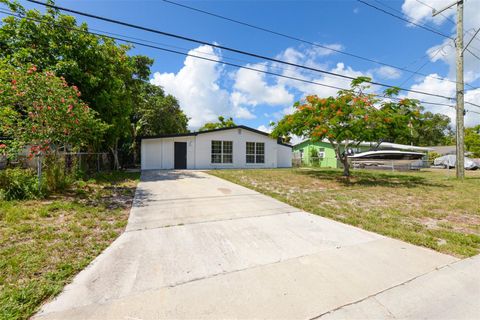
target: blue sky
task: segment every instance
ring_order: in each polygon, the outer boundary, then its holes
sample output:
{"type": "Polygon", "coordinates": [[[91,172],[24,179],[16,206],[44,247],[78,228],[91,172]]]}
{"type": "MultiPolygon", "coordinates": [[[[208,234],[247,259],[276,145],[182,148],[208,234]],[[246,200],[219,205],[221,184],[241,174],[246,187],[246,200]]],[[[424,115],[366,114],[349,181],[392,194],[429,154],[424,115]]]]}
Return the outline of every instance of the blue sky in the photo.
{"type": "MultiPolygon", "coordinates": [[[[454,97],[455,83],[435,78],[444,77],[454,79],[454,50],[450,40],[408,24],[371,8],[357,1],[179,1],[180,3],[294,36],[372,59],[413,70],[429,62],[420,72],[431,76],[415,76],[407,80],[411,74],[340,54],[191,11],[162,1],[56,1],[59,5],[202,40],[352,76],[369,75],[377,81],[454,97]]],[[[132,49],[131,54],[143,54],[155,59],[153,67],[152,82],[159,85],[179,99],[182,107],[191,118],[191,129],[197,128],[206,121],[214,120],[218,115],[233,116],[237,123],[267,130],[269,121],[275,121],[292,111],[292,104],[307,94],[330,95],[335,94],[335,90],[309,85],[236,68],[141,47],[132,49]]],[[[181,51],[202,55],[220,61],[227,61],[260,69],[343,87],[348,86],[348,81],[283,66],[282,69],[269,62],[193,43],[173,39],[88,18],[78,17],[78,21],[85,21],[92,28],[161,43],[165,45],[182,47],[181,51]]],[[[416,21],[449,34],[454,34],[454,25],[444,17],[455,19],[454,9],[435,19],[431,19],[431,9],[416,0],[395,1],[367,0],[372,4],[397,14],[403,13],[416,21]]],[[[465,29],[470,30],[465,39],[470,40],[472,28],[480,29],[480,0],[466,0],[465,29]]],[[[480,86],[480,60],[466,53],[466,81],[473,86],[480,86]]],[[[480,104],[480,89],[466,91],[467,100],[480,104]]],[[[444,107],[428,107],[429,110],[443,113],[453,117],[455,110],[444,107]]],[[[428,5],[439,8],[452,1],[420,0],[428,5]]],[[[466,120],[467,125],[479,123],[479,114],[467,113],[466,120]]],[[[480,35],[471,44],[471,50],[480,56],[480,35]]],[[[438,98],[409,94],[413,97],[435,102],[446,102],[438,98]]],[[[27,8],[43,8],[21,1],[27,8]]],[[[480,111],[480,108],[468,107],[473,110],[480,111]]]]}

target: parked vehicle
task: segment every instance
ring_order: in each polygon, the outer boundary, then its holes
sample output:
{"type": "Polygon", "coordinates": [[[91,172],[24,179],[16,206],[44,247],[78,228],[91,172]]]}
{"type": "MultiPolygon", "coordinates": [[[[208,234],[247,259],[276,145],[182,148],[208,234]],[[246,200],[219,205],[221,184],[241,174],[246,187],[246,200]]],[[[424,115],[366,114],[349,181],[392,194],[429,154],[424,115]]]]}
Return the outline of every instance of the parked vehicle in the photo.
{"type": "MultiPolygon", "coordinates": [[[[455,168],[456,162],[456,155],[445,155],[434,159],[434,166],[440,166],[444,168],[455,168]]],[[[475,170],[480,168],[480,166],[473,160],[465,156],[464,161],[464,168],[467,170],[475,170]]]]}

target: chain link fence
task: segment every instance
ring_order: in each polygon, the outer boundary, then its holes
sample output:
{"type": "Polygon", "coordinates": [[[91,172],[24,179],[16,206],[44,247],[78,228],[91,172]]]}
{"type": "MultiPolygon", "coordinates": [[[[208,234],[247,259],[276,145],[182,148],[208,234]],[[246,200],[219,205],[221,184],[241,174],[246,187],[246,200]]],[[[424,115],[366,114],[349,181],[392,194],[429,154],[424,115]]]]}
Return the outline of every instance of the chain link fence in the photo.
{"type": "MultiPolygon", "coordinates": [[[[424,169],[433,167],[433,160],[424,159],[416,160],[385,160],[381,159],[359,160],[349,159],[351,169],[381,170],[392,171],[407,171],[424,169]]],[[[298,153],[294,153],[292,160],[293,167],[331,168],[343,168],[343,164],[336,157],[311,157],[307,159],[300,157],[298,153]]]]}
{"type": "MultiPolygon", "coordinates": [[[[92,173],[112,170],[113,164],[112,156],[108,153],[89,153],[85,152],[71,153],[60,152],[57,157],[64,168],[65,172],[70,173],[75,170],[79,170],[86,173],[92,173]]],[[[4,156],[0,156],[0,169],[11,168],[19,168],[39,170],[39,166],[45,166],[45,156],[40,156],[30,157],[26,155],[26,153],[21,152],[13,159],[8,159],[4,156]]]]}

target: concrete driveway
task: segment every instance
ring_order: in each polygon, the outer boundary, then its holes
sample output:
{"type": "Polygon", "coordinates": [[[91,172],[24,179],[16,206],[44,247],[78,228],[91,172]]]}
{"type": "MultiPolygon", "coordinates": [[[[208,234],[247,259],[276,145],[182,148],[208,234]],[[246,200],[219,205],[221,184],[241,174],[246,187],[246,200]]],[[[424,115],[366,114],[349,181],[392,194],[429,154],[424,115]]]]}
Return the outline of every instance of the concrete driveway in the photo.
{"type": "MultiPolygon", "coordinates": [[[[467,317],[480,310],[477,303],[465,303],[462,295],[467,291],[472,299],[480,296],[478,287],[479,277],[464,271],[480,267],[480,259],[469,259],[466,266],[455,258],[306,213],[269,197],[201,172],[152,171],[143,173],[136,195],[126,231],[88,267],[78,275],[57,299],[45,305],[35,319],[89,319],[232,318],[309,319],[323,316],[330,318],[416,318],[425,314],[425,305],[409,293],[419,294],[427,281],[430,294],[436,291],[435,282],[444,290],[447,286],[451,289],[442,293],[442,299],[451,299],[457,295],[458,304],[456,308],[464,312],[453,314],[467,317]],[[410,298],[410,303],[398,308],[398,302],[402,295],[410,298]],[[447,276],[456,284],[448,286],[447,276]]],[[[431,304],[428,315],[434,318],[442,318],[442,308],[436,308],[435,301],[422,297],[431,304]]],[[[448,306],[453,300],[441,300],[448,306]]]]}

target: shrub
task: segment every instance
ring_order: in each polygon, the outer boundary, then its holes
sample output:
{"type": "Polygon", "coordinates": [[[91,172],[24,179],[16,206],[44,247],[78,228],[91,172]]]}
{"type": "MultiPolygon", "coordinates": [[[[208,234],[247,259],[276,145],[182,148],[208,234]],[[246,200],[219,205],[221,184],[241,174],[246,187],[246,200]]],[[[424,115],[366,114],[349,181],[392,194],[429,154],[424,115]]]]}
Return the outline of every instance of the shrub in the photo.
{"type": "Polygon", "coordinates": [[[16,168],[12,169],[0,170],[0,199],[7,200],[15,200],[34,199],[42,196],[42,192],[38,190],[38,185],[36,176],[34,171],[30,169],[25,169],[16,168]]]}
{"type": "Polygon", "coordinates": [[[437,158],[441,156],[441,155],[434,151],[430,151],[429,153],[428,151],[428,160],[433,163],[433,161],[437,158]]]}

